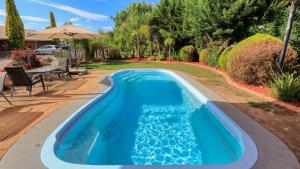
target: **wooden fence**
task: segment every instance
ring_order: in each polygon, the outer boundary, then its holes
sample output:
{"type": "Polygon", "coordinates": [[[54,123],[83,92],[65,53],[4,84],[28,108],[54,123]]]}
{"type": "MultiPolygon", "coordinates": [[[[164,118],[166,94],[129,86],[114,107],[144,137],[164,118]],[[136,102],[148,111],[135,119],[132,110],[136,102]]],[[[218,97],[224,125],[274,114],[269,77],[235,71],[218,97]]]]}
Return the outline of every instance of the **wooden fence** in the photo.
{"type": "Polygon", "coordinates": [[[3,51],[5,52],[0,52],[0,71],[4,70],[4,67],[8,66],[12,64],[13,60],[10,56],[11,56],[11,52],[9,51],[3,51]]]}

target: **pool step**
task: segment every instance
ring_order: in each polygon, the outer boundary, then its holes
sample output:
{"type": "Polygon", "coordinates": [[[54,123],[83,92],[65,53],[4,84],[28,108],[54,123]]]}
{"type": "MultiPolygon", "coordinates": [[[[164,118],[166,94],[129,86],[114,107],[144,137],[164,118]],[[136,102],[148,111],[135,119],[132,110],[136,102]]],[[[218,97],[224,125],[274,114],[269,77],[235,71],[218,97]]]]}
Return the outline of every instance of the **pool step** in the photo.
{"type": "Polygon", "coordinates": [[[77,141],[72,144],[74,145],[70,145],[66,146],[64,153],[64,156],[69,158],[67,159],[75,163],[81,163],[87,161],[88,154],[89,154],[93,145],[99,134],[99,131],[95,128],[92,127],[88,127],[80,133],[79,137],[76,138],[77,141]]]}
{"type": "Polygon", "coordinates": [[[129,81],[133,81],[142,76],[143,75],[132,74],[130,75],[129,75],[125,77],[122,78],[122,80],[123,80],[126,81],[124,80],[129,81]]]}

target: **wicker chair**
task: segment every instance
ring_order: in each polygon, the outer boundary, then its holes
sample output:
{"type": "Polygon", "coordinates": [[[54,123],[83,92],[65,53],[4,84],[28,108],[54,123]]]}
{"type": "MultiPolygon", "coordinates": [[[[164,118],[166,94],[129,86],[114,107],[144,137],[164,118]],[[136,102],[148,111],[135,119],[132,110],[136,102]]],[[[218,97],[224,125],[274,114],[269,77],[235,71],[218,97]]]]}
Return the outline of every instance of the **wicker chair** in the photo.
{"type": "Polygon", "coordinates": [[[19,66],[15,66],[13,67],[5,67],[5,71],[6,71],[13,84],[12,83],[11,92],[11,96],[13,96],[14,91],[14,87],[26,87],[27,91],[29,92],[29,96],[33,95],[32,94],[32,89],[33,85],[37,84],[37,83],[41,82],[44,90],[45,90],[45,87],[42,75],[37,75],[31,76],[27,75],[23,67],[19,66]]]}
{"type": "Polygon", "coordinates": [[[12,105],[12,104],[4,94],[3,92],[4,84],[6,76],[6,72],[0,72],[0,95],[2,95],[7,102],[11,105],[12,105]]]}

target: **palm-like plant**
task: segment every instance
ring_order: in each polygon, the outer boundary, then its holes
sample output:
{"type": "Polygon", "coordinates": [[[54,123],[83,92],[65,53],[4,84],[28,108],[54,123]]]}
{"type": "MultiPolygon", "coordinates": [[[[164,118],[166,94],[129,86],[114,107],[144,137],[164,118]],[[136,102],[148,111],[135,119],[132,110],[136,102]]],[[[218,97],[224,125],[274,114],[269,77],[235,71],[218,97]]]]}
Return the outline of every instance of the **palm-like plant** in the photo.
{"type": "Polygon", "coordinates": [[[273,79],[270,83],[270,87],[271,87],[273,93],[278,99],[286,101],[296,101],[294,102],[300,101],[300,77],[296,77],[298,76],[295,74],[283,73],[279,73],[281,74],[275,74],[273,75],[273,79]]]}
{"type": "Polygon", "coordinates": [[[175,40],[172,38],[166,38],[164,42],[164,45],[168,47],[168,57],[169,55],[168,60],[170,61],[171,60],[172,48],[175,44],[175,40]]]}

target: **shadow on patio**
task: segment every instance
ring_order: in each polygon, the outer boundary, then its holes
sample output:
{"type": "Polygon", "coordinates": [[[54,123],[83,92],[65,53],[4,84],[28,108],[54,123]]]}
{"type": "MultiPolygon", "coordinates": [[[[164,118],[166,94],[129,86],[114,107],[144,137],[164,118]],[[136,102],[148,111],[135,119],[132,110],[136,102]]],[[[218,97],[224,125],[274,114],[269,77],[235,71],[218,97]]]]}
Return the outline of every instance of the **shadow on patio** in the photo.
{"type": "MultiPolygon", "coordinates": [[[[99,88],[107,88],[107,85],[99,83],[99,79],[103,79],[107,74],[106,72],[92,71],[87,75],[83,76],[75,76],[71,79],[67,79],[66,81],[62,81],[58,80],[51,83],[49,90],[43,91],[41,85],[35,86],[33,92],[33,96],[29,97],[28,94],[24,88],[17,88],[15,94],[13,98],[8,97],[13,104],[11,107],[1,96],[0,99],[0,126],[1,124],[0,133],[0,159],[11,145],[15,143],[20,137],[30,129],[49,115],[70,102],[76,99],[85,99],[94,97],[94,94],[101,94],[101,92],[92,92],[99,88]]],[[[4,92],[7,96],[9,95],[9,91],[4,92]]]]}

